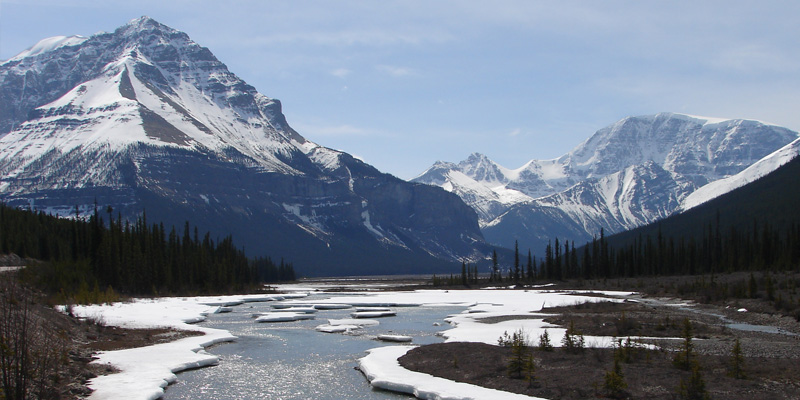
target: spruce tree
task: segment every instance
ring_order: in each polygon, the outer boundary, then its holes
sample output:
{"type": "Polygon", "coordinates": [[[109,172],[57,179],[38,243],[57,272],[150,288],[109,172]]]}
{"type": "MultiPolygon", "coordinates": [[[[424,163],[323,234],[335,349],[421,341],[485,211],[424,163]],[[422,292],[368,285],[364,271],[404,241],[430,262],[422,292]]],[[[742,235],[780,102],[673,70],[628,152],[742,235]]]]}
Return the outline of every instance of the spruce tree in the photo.
{"type": "Polygon", "coordinates": [[[684,341],[680,350],[673,359],[673,364],[676,368],[688,371],[692,368],[694,356],[692,338],[693,332],[691,323],[688,318],[684,318],[682,337],[684,341]]]}
{"type": "Polygon", "coordinates": [[[734,346],[732,350],[729,368],[728,372],[728,376],[732,377],[736,379],[745,379],[746,375],[744,371],[744,358],[742,352],[741,345],[738,337],[735,341],[734,346]]]}

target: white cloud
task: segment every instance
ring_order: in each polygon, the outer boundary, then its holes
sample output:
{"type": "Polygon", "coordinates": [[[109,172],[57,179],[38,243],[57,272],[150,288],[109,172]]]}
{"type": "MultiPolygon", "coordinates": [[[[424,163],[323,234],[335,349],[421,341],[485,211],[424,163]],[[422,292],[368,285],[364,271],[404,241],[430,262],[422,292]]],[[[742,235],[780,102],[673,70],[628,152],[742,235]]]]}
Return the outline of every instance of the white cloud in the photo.
{"type": "Polygon", "coordinates": [[[375,68],[391,76],[396,77],[401,77],[408,76],[417,75],[416,70],[406,67],[386,65],[379,65],[375,68]]]}
{"type": "Polygon", "coordinates": [[[523,131],[519,128],[514,128],[509,134],[509,136],[514,137],[515,137],[521,134],[522,132],[523,131]]]}
{"type": "Polygon", "coordinates": [[[340,78],[344,78],[351,74],[352,72],[351,70],[344,68],[339,68],[330,72],[330,74],[336,77],[340,78]]]}

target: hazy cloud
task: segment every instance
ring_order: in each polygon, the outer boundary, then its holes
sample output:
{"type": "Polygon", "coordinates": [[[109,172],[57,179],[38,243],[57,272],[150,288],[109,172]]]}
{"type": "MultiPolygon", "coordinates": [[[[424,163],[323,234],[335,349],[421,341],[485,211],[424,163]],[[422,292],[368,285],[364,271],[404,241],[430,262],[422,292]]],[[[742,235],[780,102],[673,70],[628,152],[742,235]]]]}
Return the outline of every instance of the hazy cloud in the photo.
{"type": "Polygon", "coordinates": [[[330,72],[330,74],[336,77],[340,78],[344,78],[351,74],[352,72],[351,70],[344,68],[339,68],[330,72]]]}
{"type": "Polygon", "coordinates": [[[406,67],[386,65],[379,65],[375,68],[391,76],[398,77],[417,75],[417,73],[414,69],[406,67]]]}

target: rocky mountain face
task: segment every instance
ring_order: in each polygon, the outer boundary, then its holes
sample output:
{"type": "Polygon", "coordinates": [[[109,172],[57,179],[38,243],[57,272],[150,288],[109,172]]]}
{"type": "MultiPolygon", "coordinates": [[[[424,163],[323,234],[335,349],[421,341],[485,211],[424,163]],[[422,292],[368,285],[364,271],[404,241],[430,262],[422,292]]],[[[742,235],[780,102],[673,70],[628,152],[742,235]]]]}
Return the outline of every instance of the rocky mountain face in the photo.
{"type": "Polygon", "coordinates": [[[413,181],[435,185],[457,194],[479,214],[483,234],[489,242],[507,246],[516,240],[536,251],[541,251],[547,243],[557,237],[581,244],[600,234],[601,227],[607,233],[619,232],[661,219],[679,210],[684,199],[699,188],[711,183],[734,175],[796,139],[799,134],[784,128],[750,120],[727,120],[668,113],[630,117],[598,131],[587,140],[565,155],[553,160],[533,160],[514,170],[502,167],[481,154],[474,154],[458,164],[439,162],[413,181]]]}
{"type": "Polygon", "coordinates": [[[230,72],[212,53],[182,33],[144,16],[110,32],[91,37],[48,38],[0,66],[0,201],[63,215],[87,215],[98,204],[102,210],[111,205],[114,217],[134,218],[146,211],[147,219],[181,227],[187,220],[219,237],[232,234],[236,243],[245,246],[247,254],[286,258],[301,272],[310,275],[371,274],[423,272],[448,268],[455,260],[483,258],[489,250],[480,232],[475,212],[457,196],[430,185],[406,182],[381,172],[343,152],[323,147],[302,137],[288,125],[278,100],[268,98],[230,72]]]}

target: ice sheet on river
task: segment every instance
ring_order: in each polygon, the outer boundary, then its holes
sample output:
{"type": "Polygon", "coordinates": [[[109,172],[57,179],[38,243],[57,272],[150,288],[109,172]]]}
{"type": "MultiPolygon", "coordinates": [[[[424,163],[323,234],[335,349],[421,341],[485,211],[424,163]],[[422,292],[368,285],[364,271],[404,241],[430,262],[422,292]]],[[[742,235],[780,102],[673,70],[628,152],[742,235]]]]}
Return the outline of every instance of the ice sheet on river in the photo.
{"type": "MultiPolygon", "coordinates": [[[[264,313],[261,315],[256,317],[255,322],[260,323],[292,322],[301,320],[314,319],[314,315],[309,313],[301,312],[273,312],[269,313],[264,313]]],[[[286,311],[285,309],[280,311],[286,311]]]]}
{"type": "Polygon", "coordinates": [[[328,324],[319,325],[315,329],[320,332],[329,333],[349,333],[355,330],[360,329],[365,326],[376,326],[380,324],[379,321],[367,319],[329,319],[328,324]]]}
{"type": "MultiPolygon", "coordinates": [[[[99,319],[108,325],[134,328],[171,327],[176,329],[202,331],[206,336],[189,337],[169,343],[127,350],[101,352],[96,363],[111,364],[122,372],[92,379],[88,385],[94,390],[91,399],[154,399],[163,395],[163,388],[176,379],[175,373],[182,370],[218,363],[217,357],[204,352],[202,348],[211,344],[235,339],[229,332],[187,324],[200,321],[217,310],[220,305],[230,302],[269,301],[267,296],[250,296],[197,297],[189,298],[165,298],[107,305],[77,306],[73,310],[79,316],[99,319]]],[[[314,304],[344,304],[361,307],[436,306],[444,305],[465,307],[465,312],[451,316],[447,321],[455,327],[442,333],[447,341],[474,341],[495,344],[504,331],[523,329],[533,338],[548,327],[538,319],[531,319],[542,307],[572,304],[587,301],[603,301],[595,296],[546,291],[496,290],[465,290],[461,291],[419,290],[411,292],[383,292],[376,294],[331,295],[329,299],[317,300],[314,304]],[[479,322],[480,318],[509,316],[520,318],[490,324],[479,322]]],[[[549,327],[549,333],[554,344],[560,343],[564,329],[549,327]]],[[[587,344],[606,345],[603,338],[587,338],[587,344]]],[[[301,293],[294,295],[279,295],[284,299],[297,299],[307,296],[301,293]]],[[[377,366],[372,366],[371,371],[381,371],[377,366]]],[[[445,380],[441,385],[451,386],[445,380]]],[[[384,378],[376,378],[381,383],[384,378]]]]}

